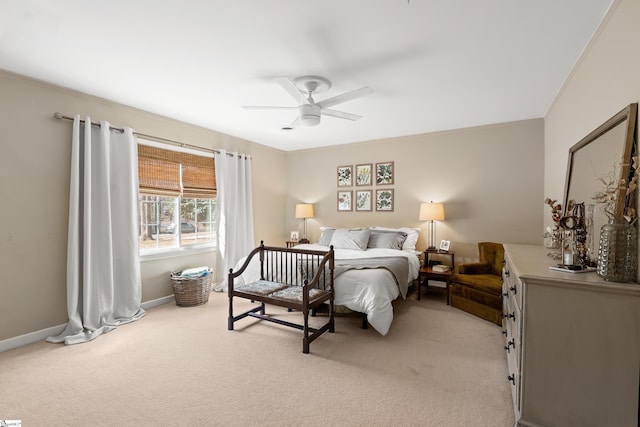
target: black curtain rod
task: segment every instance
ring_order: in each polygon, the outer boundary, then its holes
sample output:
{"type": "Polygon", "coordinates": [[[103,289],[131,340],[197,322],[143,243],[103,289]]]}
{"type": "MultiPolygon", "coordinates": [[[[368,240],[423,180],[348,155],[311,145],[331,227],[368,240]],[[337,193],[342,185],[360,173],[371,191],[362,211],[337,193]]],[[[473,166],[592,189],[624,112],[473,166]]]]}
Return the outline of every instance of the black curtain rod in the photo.
{"type": "MultiPolygon", "coordinates": [[[[149,139],[155,141],[172,145],[176,145],[185,148],[189,148],[201,151],[213,153],[220,153],[220,151],[215,149],[209,149],[185,143],[169,139],[146,134],[134,131],[133,134],[139,137],[149,139]]],[[[67,116],[61,113],[57,112],[53,114],[54,118],[59,119],[63,119],[73,121],[74,119],[73,117],[67,116]]],[[[115,131],[124,132],[124,129],[112,126],[110,126],[110,129],[115,131]]],[[[92,121],[92,126],[98,126],[101,124],[92,121]]],[[[230,153],[225,153],[230,156],[234,156],[234,154],[230,153]]],[[[84,118],[79,120],[83,123],[85,122],[84,118]]]]}

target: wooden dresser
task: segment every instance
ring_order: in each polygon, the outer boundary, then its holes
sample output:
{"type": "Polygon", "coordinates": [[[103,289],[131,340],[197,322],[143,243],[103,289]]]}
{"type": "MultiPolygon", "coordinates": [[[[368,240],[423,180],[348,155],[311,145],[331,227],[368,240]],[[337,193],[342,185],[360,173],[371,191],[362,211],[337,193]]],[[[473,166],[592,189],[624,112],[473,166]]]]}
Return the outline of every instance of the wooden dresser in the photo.
{"type": "Polygon", "coordinates": [[[511,384],[517,426],[581,426],[639,426],[640,353],[640,284],[606,282],[593,273],[573,273],[551,271],[547,268],[557,262],[547,256],[549,250],[541,246],[505,244],[505,266],[503,270],[503,294],[505,346],[508,364],[508,380],[511,384]]]}

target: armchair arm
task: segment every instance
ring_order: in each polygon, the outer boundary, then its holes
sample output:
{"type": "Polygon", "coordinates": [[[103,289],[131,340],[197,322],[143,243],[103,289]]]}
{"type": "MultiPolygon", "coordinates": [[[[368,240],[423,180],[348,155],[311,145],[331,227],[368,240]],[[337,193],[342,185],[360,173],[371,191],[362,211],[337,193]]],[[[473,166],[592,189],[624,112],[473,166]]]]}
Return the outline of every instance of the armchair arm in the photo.
{"type": "Polygon", "coordinates": [[[477,262],[475,263],[470,263],[460,264],[458,267],[458,274],[491,274],[491,268],[488,264],[484,263],[477,262]]]}

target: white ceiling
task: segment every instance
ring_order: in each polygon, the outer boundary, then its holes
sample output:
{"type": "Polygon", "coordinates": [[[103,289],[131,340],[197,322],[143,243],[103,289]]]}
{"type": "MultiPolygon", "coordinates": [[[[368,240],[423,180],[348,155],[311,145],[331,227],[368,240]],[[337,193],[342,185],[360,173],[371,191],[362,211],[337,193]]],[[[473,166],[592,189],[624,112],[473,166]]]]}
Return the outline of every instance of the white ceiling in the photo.
{"type": "MultiPolygon", "coordinates": [[[[100,0],[3,0],[0,16],[0,68],[284,150],[309,148],[543,117],[614,0],[265,0],[100,0]],[[319,126],[283,131],[296,117],[296,111],[253,111],[240,108],[244,105],[271,105],[296,106],[292,98],[272,79],[283,76],[292,77],[311,74],[323,76],[333,82],[329,91],[317,96],[316,101],[368,85],[376,93],[331,108],[365,116],[354,122],[324,116],[319,126]]],[[[85,112],[61,111],[70,115],[85,112]]]]}

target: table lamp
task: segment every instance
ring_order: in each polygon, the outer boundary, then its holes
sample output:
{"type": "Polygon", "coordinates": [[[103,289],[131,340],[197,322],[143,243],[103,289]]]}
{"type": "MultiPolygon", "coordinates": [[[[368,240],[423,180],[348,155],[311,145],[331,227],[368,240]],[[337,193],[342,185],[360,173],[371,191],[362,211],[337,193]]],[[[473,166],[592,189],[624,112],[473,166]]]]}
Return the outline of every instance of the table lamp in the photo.
{"type": "Polygon", "coordinates": [[[296,204],[295,218],[300,218],[304,219],[304,231],[303,238],[298,242],[303,243],[309,243],[309,240],[307,238],[307,218],[314,218],[314,210],[312,204],[296,204]]]}
{"type": "Polygon", "coordinates": [[[420,221],[429,221],[429,231],[428,250],[435,250],[435,221],[442,221],[445,219],[444,214],[444,210],[443,203],[435,203],[432,202],[428,203],[421,203],[419,217],[420,221]]]}

